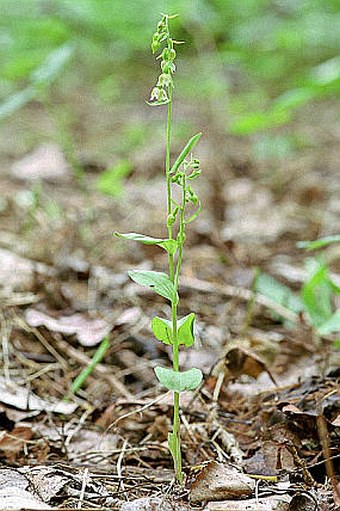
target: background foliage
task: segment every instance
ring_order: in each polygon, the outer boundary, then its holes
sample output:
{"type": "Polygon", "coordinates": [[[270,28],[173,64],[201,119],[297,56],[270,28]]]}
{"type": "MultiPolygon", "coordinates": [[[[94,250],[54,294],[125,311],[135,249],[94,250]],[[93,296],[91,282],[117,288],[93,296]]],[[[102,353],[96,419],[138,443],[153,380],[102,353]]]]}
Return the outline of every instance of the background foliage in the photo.
{"type": "MultiPolygon", "coordinates": [[[[57,137],[65,139],[72,134],[75,149],[81,149],[93,132],[93,123],[103,135],[101,151],[117,151],[124,157],[131,149],[145,145],[148,140],[148,128],[132,111],[138,108],[142,109],[157,70],[147,46],[159,14],[148,0],[127,2],[123,0],[30,0],[26,2],[15,0],[0,0],[1,19],[0,90],[0,118],[10,128],[23,108],[31,108],[37,116],[41,110],[52,113],[54,129],[48,129],[39,122],[32,122],[29,134],[23,134],[13,151],[25,152],[39,141],[57,137]],[[128,112],[123,115],[119,113],[121,105],[128,105],[128,112]]],[[[211,0],[159,0],[156,10],[181,13],[173,26],[177,38],[187,41],[180,49],[178,88],[181,96],[210,105],[222,132],[239,135],[262,134],[256,141],[255,151],[261,156],[273,152],[284,155],[300,142],[291,135],[268,134],[269,130],[290,122],[298,108],[312,100],[321,101],[339,94],[340,86],[340,3],[336,0],[211,0]]],[[[191,128],[183,118],[177,129],[187,132],[191,128]]],[[[157,117],[151,129],[157,129],[157,117]]]]}

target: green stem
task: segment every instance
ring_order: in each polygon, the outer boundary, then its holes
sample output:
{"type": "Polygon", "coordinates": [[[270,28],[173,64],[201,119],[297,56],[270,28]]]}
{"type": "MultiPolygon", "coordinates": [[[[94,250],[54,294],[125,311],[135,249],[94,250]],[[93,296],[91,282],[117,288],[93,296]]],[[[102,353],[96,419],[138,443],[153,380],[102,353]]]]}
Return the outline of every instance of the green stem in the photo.
{"type": "MultiPolygon", "coordinates": [[[[177,479],[181,485],[183,481],[181,447],[180,428],[180,421],[179,410],[180,404],[179,397],[180,399],[179,393],[174,392],[174,406],[173,429],[174,459],[176,479],[177,479]]],[[[174,286],[177,293],[178,289],[179,279],[183,255],[183,247],[185,239],[185,208],[186,186],[186,178],[184,174],[182,185],[182,204],[180,209],[179,228],[179,233],[178,237],[179,243],[178,256],[175,275],[174,278],[174,286]]],[[[174,371],[179,371],[179,348],[177,324],[177,306],[172,302],[172,317],[173,339],[173,367],[174,371]]]]}
{"type": "MultiPolygon", "coordinates": [[[[180,404],[178,392],[174,392],[173,434],[172,432],[171,452],[174,460],[175,476],[178,481],[182,484],[183,480],[180,435],[180,423],[179,408],[180,404]]],[[[167,192],[167,217],[172,213],[172,201],[171,178],[170,172],[171,143],[172,108],[172,102],[173,90],[171,86],[170,86],[168,91],[169,97],[166,136],[166,170],[167,192]]],[[[177,306],[173,301],[171,305],[172,311],[173,343],[173,367],[174,371],[179,371],[179,348],[177,326],[177,306]]],[[[174,256],[169,253],[169,272],[170,278],[174,284],[175,282],[175,271],[174,256]]],[[[173,240],[173,230],[172,226],[168,226],[168,238],[173,240]]],[[[177,264],[176,275],[178,266],[177,264]]]]}
{"type": "MultiPolygon", "coordinates": [[[[172,202],[171,179],[170,171],[171,141],[171,136],[172,114],[172,96],[173,91],[171,85],[169,88],[169,95],[168,112],[167,119],[166,142],[166,170],[167,192],[167,216],[171,215],[172,209],[172,202]]],[[[174,282],[174,258],[172,254],[169,254],[169,269],[170,279],[174,282]]],[[[172,226],[168,226],[168,238],[171,239],[173,238],[173,231],[172,226]]]]}

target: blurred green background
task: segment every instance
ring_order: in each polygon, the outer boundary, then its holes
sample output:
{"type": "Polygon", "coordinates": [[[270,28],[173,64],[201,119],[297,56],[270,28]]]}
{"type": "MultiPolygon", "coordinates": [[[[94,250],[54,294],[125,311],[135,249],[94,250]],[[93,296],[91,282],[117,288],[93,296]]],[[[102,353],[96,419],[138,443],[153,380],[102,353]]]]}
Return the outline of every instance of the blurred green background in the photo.
{"type": "Polygon", "coordinates": [[[94,166],[105,168],[117,159],[129,159],[132,152],[148,149],[162,131],[162,108],[151,109],[145,104],[159,70],[149,49],[150,40],[161,12],[179,13],[179,17],[172,22],[174,37],[187,42],[179,48],[178,69],[175,94],[180,98],[175,114],[177,121],[174,139],[189,135],[199,126],[212,143],[223,143],[224,137],[250,137],[255,157],[261,158],[284,157],[306,142],[294,129],[288,129],[298,112],[311,102],[333,102],[340,92],[340,4],[338,0],[181,0],[158,1],[135,0],[0,0],[1,47],[0,114],[3,135],[0,144],[1,158],[10,160],[31,150],[39,144],[50,140],[59,142],[75,170],[94,166]]]}

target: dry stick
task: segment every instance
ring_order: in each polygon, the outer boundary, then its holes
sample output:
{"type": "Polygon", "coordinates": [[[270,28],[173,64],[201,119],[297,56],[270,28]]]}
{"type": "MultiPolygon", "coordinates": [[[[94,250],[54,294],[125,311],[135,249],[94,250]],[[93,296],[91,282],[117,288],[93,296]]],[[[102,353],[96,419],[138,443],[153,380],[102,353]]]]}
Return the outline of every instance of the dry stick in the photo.
{"type": "Polygon", "coordinates": [[[1,305],[2,307],[6,307],[26,305],[38,302],[40,299],[40,297],[30,292],[24,293],[17,292],[8,297],[6,297],[0,294],[0,299],[1,305]]]}
{"type": "Polygon", "coordinates": [[[60,363],[64,370],[68,370],[69,368],[68,364],[64,359],[44,337],[41,333],[38,328],[30,327],[23,319],[16,315],[13,321],[16,326],[22,329],[27,332],[32,333],[49,353],[60,363]]]}
{"type": "Polygon", "coordinates": [[[122,463],[126,449],[128,444],[127,440],[124,440],[121,452],[117,461],[116,470],[117,468],[117,474],[119,478],[119,486],[123,492],[125,489],[122,472],[122,463]]]}
{"type": "Polygon", "coordinates": [[[11,326],[2,310],[0,310],[0,323],[1,321],[0,333],[2,348],[2,353],[4,373],[6,383],[10,383],[11,380],[10,375],[10,356],[9,341],[11,333],[11,326]]]}
{"type": "Polygon", "coordinates": [[[88,468],[85,468],[83,477],[81,490],[79,500],[77,505],[77,509],[81,509],[82,505],[82,503],[84,500],[86,487],[88,479],[88,468]]]}
{"type": "MultiPolygon", "coordinates": [[[[329,443],[329,435],[326,421],[324,416],[322,412],[321,401],[317,405],[317,410],[318,414],[316,420],[318,433],[320,441],[322,448],[323,456],[325,463],[326,472],[328,477],[331,482],[334,500],[336,505],[340,505],[340,491],[339,491],[333,465],[329,443]]],[[[334,390],[325,396],[321,399],[323,400],[338,391],[334,390]]]]}

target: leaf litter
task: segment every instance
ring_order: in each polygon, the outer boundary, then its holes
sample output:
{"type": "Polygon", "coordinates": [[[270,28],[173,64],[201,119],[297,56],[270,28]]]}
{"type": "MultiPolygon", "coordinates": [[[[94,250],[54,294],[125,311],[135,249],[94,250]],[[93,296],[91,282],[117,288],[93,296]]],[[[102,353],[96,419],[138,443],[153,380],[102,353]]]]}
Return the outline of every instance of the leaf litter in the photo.
{"type": "MultiPolygon", "coordinates": [[[[311,153],[308,158],[278,169],[286,192],[279,191],[274,180],[249,167],[243,176],[230,165],[231,179],[224,188],[213,174],[202,180],[200,195],[205,198],[205,211],[187,241],[194,257],[184,264],[180,292],[183,303],[182,316],[197,310],[195,360],[185,360],[189,352],[182,351],[184,368],[198,366],[205,376],[198,390],[182,393],[182,428],[186,483],[184,491],[173,485],[170,459],[165,437],[171,421],[171,396],[156,387],[152,369],[160,363],[170,366],[172,356],[167,345],[154,342],[146,317],[169,317],[169,309],[161,298],[152,299],[148,288],[130,287],[125,272],[128,263],[141,270],[164,271],[166,255],[150,247],[128,248],[121,246],[113,251],[111,231],[127,232],[133,222],[137,232],[160,233],[164,212],[159,204],[160,180],[152,175],[145,186],[131,178],[125,183],[125,195],[132,207],[127,216],[125,203],[102,197],[90,187],[87,199],[69,180],[69,176],[43,175],[43,194],[59,204],[62,215],[51,220],[51,211],[43,201],[35,212],[14,197],[25,185],[5,171],[0,240],[1,284],[0,479],[0,507],[41,509],[85,506],[127,510],[194,509],[193,500],[205,510],[262,510],[333,509],[339,486],[339,363],[331,333],[316,339],[304,316],[286,304],[254,292],[252,267],[257,266],[297,294],[305,277],[303,261],[305,254],[296,248],[296,241],[337,234],[339,206],[335,164],[325,163],[328,170],[316,171],[320,155],[311,153]],[[98,343],[108,334],[111,346],[76,396],[69,396],[70,386],[82,369],[90,363],[98,343]],[[234,480],[249,481],[249,493],[237,499],[226,484],[234,480]],[[223,218],[217,217],[216,189],[223,218]],[[204,492],[195,496],[195,488],[200,485],[204,492]],[[30,224],[25,223],[28,213],[33,218],[30,224]],[[296,179],[298,164],[303,168],[296,179]]],[[[330,245],[323,252],[336,278],[339,270],[339,253],[330,245]]],[[[142,166],[148,167],[147,154],[142,166]]]]}

